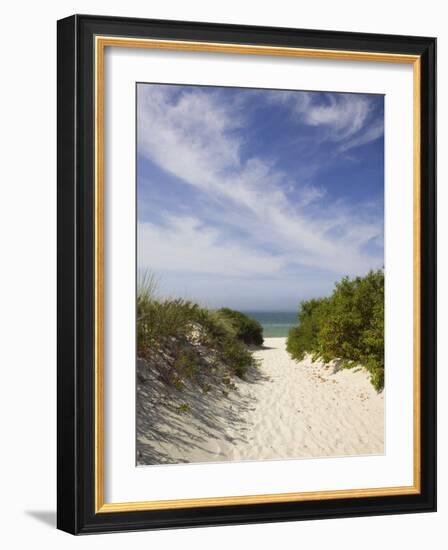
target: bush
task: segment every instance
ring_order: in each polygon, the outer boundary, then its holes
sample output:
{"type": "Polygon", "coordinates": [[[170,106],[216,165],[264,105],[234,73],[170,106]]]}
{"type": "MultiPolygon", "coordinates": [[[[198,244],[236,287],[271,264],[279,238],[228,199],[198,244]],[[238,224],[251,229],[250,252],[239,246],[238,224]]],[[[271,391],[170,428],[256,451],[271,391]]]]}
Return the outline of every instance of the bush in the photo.
{"type": "Polygon", "coordinates": [[[287,350],[293,358],[299,361],[303,360],[306,353],[310,353],[316,359],[319,355],[319,345],[318,334],[324,318],[326,309],[328,305],[328,299],[324,298],[320,299],[314,299],[304,302],[302,302],[298,316],[299,326],[290,328],[287,340],[287,350]]]}
{"type": "Polygon", "coordinates": [[[233,374],[243,379],[247,371],[251,366],[255,366],[255,361],[251,353],[237,340],[230,338],[223,342],[222,351],[222,356],[225,363],[229,365],[233,374]]]}
{"type": "Polygon", "coordinates": [[[314,359],[320,359],[327,363],[337,359],[342,367],[349,368],[361,364],[370,372],[372,384],[378,392],[384,388],[384,274],[382,270],[368,272],[366,276],[352,279],[344,278],[336,284],[333,294],[328,298],[303,302],[298,316],[299,325],[290,330],[287,343],[287,350],[295,360],[302,360],[306,353],[310,353],[314,359]]]}
{"type": "Polygon", "coordinates": [[[230,322],[234,329],[236,337],[247,345],[255,345],[259,346],[263,344],[263,329],[261,324],[257,321],[238,311],[227,308],[223,308],[217,311],[219,315],[230,322]]]}
{"type": "MultiPolygon", "coordinates": [[[[242,379],[250,366],[256,366],[256,361],[245,346],[246,340],[253,342],[260,342],[261,335],[257,335],[258,326],[250,324],[251,320],[245,324],[236,321],[234,317],[223,313],[210,311],[193,302],[179,298],[173,299],[158,299],[155,295],[154,280],[150,278],[150,285],[143,283],[139,286],[137,294],[137,356],[143,359],[151,359],[151,363],[166,383],[173,385],[179,390],[183,388],[185,380],[199,380],[202,369],[209,365],[219,363],[225,371],[242,379]]],[[[242,318],[247,317],[241,314],[242,318]]]]}

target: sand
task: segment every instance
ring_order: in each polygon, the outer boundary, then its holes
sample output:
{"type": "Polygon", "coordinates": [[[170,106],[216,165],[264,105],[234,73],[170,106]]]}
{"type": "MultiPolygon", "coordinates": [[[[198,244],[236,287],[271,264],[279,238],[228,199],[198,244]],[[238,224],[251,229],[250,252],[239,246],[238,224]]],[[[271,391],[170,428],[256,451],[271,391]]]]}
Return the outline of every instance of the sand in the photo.
{"type": "Polygon", "coordinates": [[[384,454],[384,393],[377,394],[370,383],[368,373],[363,369],[338,370],[307,358],[301,362],[293,361],[285,350],[286,338],[266,338],[263,348],[253,352],[260,362],[258,370],[252,373],[247,381],[237,380],[235,389],[226,396],[185,395],[190,411],[180,414],[173,403],[154,403],[153,431],[139,436],[138,448],[146,450],[139,460],[139,464],[164,463],[233,461],[384,454]]]}

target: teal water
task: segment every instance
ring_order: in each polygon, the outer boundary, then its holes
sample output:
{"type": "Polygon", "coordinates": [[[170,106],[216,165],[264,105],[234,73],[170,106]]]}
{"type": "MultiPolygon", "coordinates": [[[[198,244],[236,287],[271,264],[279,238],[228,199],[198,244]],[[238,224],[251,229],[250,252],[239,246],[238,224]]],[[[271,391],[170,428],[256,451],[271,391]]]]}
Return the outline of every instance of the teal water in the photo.
{"type": "Polygon", "coordinates": [[[286,337],[291,327],[297,324],[297,312],[288,312],[254,311],[244,311],[245,314],[254,319],[260,322],[263,327],[263,337],[267,338],[272,337],[286,337]]]}

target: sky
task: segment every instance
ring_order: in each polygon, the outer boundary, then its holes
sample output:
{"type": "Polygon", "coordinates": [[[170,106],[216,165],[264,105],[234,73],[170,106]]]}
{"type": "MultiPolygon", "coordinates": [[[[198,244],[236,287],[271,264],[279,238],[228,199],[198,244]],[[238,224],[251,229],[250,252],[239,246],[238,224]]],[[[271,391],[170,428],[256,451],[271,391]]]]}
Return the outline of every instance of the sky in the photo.
{"type": "Polygon", "coordinates": [[[149,84],[139,83],[137,87],[137,259],[139,276],[148,271],[158,280],[159,293],[165,296],[182,296],[212,308],[225,306],[242,310],[295,311],[301,300],[330,294],[336,282],[344,276],[358,276],[383,266],[384,156],[384,97],[380,95],[219,87],[149,84]]]}

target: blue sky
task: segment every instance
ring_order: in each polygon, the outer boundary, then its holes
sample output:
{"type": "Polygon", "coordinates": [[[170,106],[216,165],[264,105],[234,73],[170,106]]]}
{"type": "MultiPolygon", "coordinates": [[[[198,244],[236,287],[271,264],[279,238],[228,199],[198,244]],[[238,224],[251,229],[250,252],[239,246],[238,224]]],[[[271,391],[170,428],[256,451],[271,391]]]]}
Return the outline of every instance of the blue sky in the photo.
{"type": "Polygon", "coordinates": [[[295,310],[301,300],[330,293],[336,281],[345,275],[354,276],[383,266],[384,150],[384,97],[376,95],[172,85],[137,84],[137,157],[138,271],[152,271],[159,282],[159,292],[166,296],[181,296],[195,300],[208,307],[226,306],[244,310],[295,310]]]}

